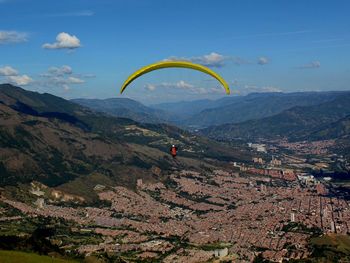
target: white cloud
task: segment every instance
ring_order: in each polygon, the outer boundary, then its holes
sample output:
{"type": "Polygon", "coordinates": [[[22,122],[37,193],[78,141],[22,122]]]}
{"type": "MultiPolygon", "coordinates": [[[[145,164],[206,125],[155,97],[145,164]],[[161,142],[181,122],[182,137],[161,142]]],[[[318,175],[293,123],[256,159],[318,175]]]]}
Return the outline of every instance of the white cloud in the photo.
{"type": "Polygon", "coordinates": [[[258,60],[257,64],[258,63],[260,65],[264,65],[269,63],[269,59],[266,57],[259,57],[258,60]]]}
{"type": "Polygon", "coordinates": [[[71,35],[67,33],[63,32],[62,32],[58,34],[56,38],[56,42],[51,44],[49,43],[44,44],[42,47],[46,49],[75,49],[81,47],[81,45],[80,41],[75,35],[71,35]]]}
{"type": "Polygon", "coordinates": [[[27,75],[19,75],[19,71],[10,66],[5,66],[0,68],[0,77],[5,77],[6,81],[15,85],[22,86],[28,85],[29,84],[33,82],[33,79],[27,75]]]}
{"type": "Polygon", "coordinates": [[[164,88],[173,88],[186,89],[190,89],[194,88],[194,85],[188,83],[182,80],[179,81],[174,83],[163,82],[163,83],[157,85],[153,84],[147,84],[148,89],[153,90],[154,90],[159,87],[164,88]]]}
{"type": "Polygon", "coordinates": [[[247,85],[242,86],[244,87],[238,88],[239,92],[243,94],[256,93],[261,93],[278,92],[282,92],[282,90],[280,88],[271,86],[265,86],[247,85]]]}
{"type": "MultiPolygon", "coordinates": [[[[256,62],[237,56],[225,56],[215,52],[205,55],[201,56],[189,57],[182,57],[172,56],[166,59],[163,60],[166,61],[188,61],[200,64],[205,66],[212,67],[224,67],[226,62],[230,61],[237,65],[251,64],[255,64],[256,62]]],[[[260,65],[268,64],[270,60],[266,57],[259,57],[257,63],[260,65]]]]}
{"type": "Polygon", "coordinates": [[[224,92],[222,88],[205,88],[199,87],[194,90],[194,93],[201,94],[201,95],[206,94],[223,94],[224,92]]]}
{"type": "Polygon", "coordinates": [[[3,44],[18,43],[27,41],[28,35],[27,33],[14,31],[0,31],[0,44],[3,44]]]}
{"type": "Polygon", "coordinates": [[[145,87],[148,91],[154,91],[159,88],[164,89],[170,89],[185,90],[193,94],[206,94],[219,93],[223,93],[223,89],[221,88],[208,88],[198,87],[182,80],[179,81],[174,83],[166,82],[165,82],[158,84],[146,84],[145,87]]]}
{"type": "Polygon", "coordinates": [[[320,68],[321,64],[319,61],[313,61],[309,63],[298,67],[298,68],[303,69],[311,69],[320,68]]]}
{"type": "Polygon", "coordinates": [[[235,80],[231,82],[230,83],[231,87],[231,91],[232,93],[236,93],[244,95],[251,93],[261,93],[278,92],[282,92],[284,91],[280,88],[275,86],[265,85],[257,85],[253,83],[247,83],[246,81],[242,80],[235,80]]]}
{"type": "Polygon", "coordinates": [[[50,88],[54,88],[58,87],[63,89],[65,91],[69,91],[70,89],[70,85],[79,85],[85,83],[85,82],[84,78],[89,78],[93,75],[87,73],[87,77],[84,76],[86,75],[81,74],[77,74],[73,73],[73,69],[69,66],[67,65],[63,65],[65,66],[57,67],[52,67],[48,68],[47,72],[40,74],[40,75],[42,79],[38,82],[42,85],[50,88]]]}
{"type": "Polygon", "coordinates": [[[85,81],[77,77],[70,77],[67,79],[67,83],[74,84],[80,84],[85,83],[85,81]]]}
{"type": "Polygon", "coordinates": [[[193,58],[194,62],[196,62],[202,64],[206,66],[217,67],[222,67],[226,58],[226,57],[220,54],[214,52],[210,53],[210,54],[199,57],[197,57],[193,58]]]}
{"type": "Polygon", "coordinates": [[[16,76],[18,75],[18,71],[10,66],[5,66],[1,68],[0,69],[0,76],[16,76]]]}
{"type": "Polygon", "coordinates": [[[61,87],[63,87],[64,91],[69,91],[70,89],[71,88],[67,85],[65,84],[61,87]]]}
{"type": "Polygon", "coordinates": [[[281,92],[283,91],[279,88],[271,86],[264,86],[266,87],[261,87],[261,89],[259,89],[263,92],[281,92]]]}
{"type": "Polygon", "coordinates": [[[65,74],[72,74],[73,72],[71,67],[66,65],[64,65],[60,67],[50,67],[48,70],[48,72],[49,74],[61,76],[65,74]]]}
{"type": "Polygon", "coordinates": [[[201,64],[205,66],[212,67],[220,67],[224,66],[224,62],[230,57],[227,57],[215,52],[213,52],[211,53],[206,55],[194,57],[180,57],[172,56],[164,60],[169,61],[190,61],[196,63],[201,64]]]}
{"type": "Polygon", "coordinates": [[[185,81],[182,80],[176,83],[175,82],[175,86],[178,88],[185,89],[190,89],[194,88],[194,86],[190,84],[185,82],[185,81]]]}
{"type": "Polygon", "coordinates": [[[145,88],[150,91],[155,91],[156,89],[156,85],[152,84],[149,84],[149,83],[145,85],[145,88]]]}
{"type": "Polygon", "coordinates": [[[33,79],[31,78],[27,75],[20,75],[16,76],[8,76],[7,79],[10,83],[12,83],[16,85],[23,86],[27,85],[33,82],[33,79]]]}

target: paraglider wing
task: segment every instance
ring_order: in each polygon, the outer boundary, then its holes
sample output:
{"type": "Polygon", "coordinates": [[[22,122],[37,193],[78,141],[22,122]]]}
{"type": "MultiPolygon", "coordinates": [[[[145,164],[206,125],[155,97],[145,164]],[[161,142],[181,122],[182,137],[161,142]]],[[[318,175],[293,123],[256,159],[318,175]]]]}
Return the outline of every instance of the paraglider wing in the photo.
{"type": "Polygon", "coordinates": [[[230,90],[228,85],[226,81],[219,75],[212,70],[204,66],[190,62],[186,61],[161,61],[163,62],[158,62],[144,67],[138,70],[128,77],[128,78],[124,83],[121,88],[120,93],[124,93],[123,92],[130,83],[137,78],[149,72],[160,69],[167,68],[187,68],[197,70],[205,73],[210,75],[219,81],[225,89],[226,93],[230,95],[230,90]]]}

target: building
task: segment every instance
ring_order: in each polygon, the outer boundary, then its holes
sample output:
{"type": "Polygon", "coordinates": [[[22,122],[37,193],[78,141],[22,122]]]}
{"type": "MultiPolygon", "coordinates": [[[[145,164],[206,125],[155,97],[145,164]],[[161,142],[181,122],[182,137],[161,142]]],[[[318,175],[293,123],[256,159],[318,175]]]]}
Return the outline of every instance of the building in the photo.
{"type": "Polygon", "coordinates": [[[257,144],[254,148],[257,150],[255,151],[262,152],[268,152],[266,150],[266,146],[263,144],[257,144]]]}
{"type": "Polygon", "coordinates": [[[319,182],[316,186],[316,190],[318,194],[323,195],[324,195],[328,194],[328,190],[325,186],[324,184],[320,183],[319,182]]]}
{"type": "Polygon", "coordinates": [[[267,152],[266,149],[266,145],[264,144],[258,144],[248,143],[248,147],[251,148],[252,148],[259,152],[267,152]]]}
{"type": "Polygon", "coordinates": [[[299,175],[297,176],[299,180],[300,181],[305,184],[308,185],[314,185],[317,181],[314,177],[313,175],[299,175]]]}
{"type": "Polygon", "coordinates": [[[297,179],[297,177],[294,172],[294,170],[290,169],[283,169],[281,170],[283,179],[291,181],[293,181],[297,179]]]}
{"type": "Polygon", "coordinates": [[[137,179],[137,187],[141,187],[143,183],[142,179],[137,179]]]}
{"type": "Polygon", "coordinates": [[[105,186],[100,184],[96,184],[98,185],[95,185],[94,190],[97,191],[103,191],[105,188],[105,186]]]}
{"type": "Polygon", "coordinates": [[[261,184],[260,187],[260,191],[262,192],[266,192],[267,189],[265,184],[261,184]]]}
{"type": "Polygon", "coordinates": [[[282,164],[281,160],[275,159],[273,155],[272,157],[272,161],[271,159],[270,164],[273,166],[281,166],[282,164]]]}
{"type": "Polygon", "coordinates": [[[252,162],[260,164],[264,164],[264,160],[261,158],[259,157],[255,157],[251,159],[254,161],[252,162]]]}
{"type": "Polygon", "coordinates": [[[39,198],[35,201],[34,205],[35,204],[38,209],[39,207],[39,209],[44,207],[45,203],[44,199],[43,198],[39,198]]]}
{"type": "Polygon", "coordinates": [[[217,257],[226,257],[228,254],[228,248],[226,247],[227,248],[219,249],[215,249],[214,252],[214,256],[217,257]]]}
{"type": "Polygon", "coordinates": [[[240,167],[240,171],[248,171],[248,167],[247,167],[243,165],[241,166],[240,167]]]}
{"type": "Polygon", "coordinates": [[[289,169],[270,169],[272,168],[266,169],[250,168],[247,170],[251,173],[266,175],[270,176],[274,178],[278,178],[290,181],[293,181],[297,179],[297,178],[293,170],[289,169]]]}
{"type": "Polygon", "coordinates": [[[293,222],[295,222],[295,213],[292,212],[291,215],[290,221],[293,222]]]}
{"type": "Polygon", "coordinates": [[[335,223],[334,221],[331,221],[331,232],[335,233],[336,232],[336,228],[335,223]]]}
{"type": "Polygon", "coordinates": [[[325,208],[324,207],[323,212],[322,214],[324,218],[327,218],[328,214],[328,210],[329,209],[325,208]]]}

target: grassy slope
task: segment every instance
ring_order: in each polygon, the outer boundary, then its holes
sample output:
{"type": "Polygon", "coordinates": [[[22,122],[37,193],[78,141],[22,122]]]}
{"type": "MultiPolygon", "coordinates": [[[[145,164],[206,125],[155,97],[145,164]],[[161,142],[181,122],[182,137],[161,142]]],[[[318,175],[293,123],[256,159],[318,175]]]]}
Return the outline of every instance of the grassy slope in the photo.
{"type": "Polygon", "coordinates": [[[316,237],[311,239],[311,244],[315,247],[321,249],[319,250],[323,250],[322,253],[325,253],[327,250],[332,251],[336,253],[341,253],[345,255],[350,256],[350,236],[346,235],[342,235],[328,234],[330,235],[325,235],[320,237],[316,237]]]}
{"type": "Polygon", "coordinates": [[[57,258],[52,258],[48,256],[42,256],[34,253],[30,253],[17,251],[12,251],[0,250],[0,262],[5,263],[70,263],[77,262],[77,261],[61,259],[57,258]]]}

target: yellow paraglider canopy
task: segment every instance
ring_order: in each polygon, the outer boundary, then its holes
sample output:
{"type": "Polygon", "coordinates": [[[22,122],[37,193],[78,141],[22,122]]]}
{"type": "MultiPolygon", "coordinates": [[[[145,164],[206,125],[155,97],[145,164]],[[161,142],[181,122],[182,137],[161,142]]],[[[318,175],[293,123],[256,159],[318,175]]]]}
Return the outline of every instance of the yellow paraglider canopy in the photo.
{"type": "Polygon", "coordinates": [[[230,95],[230,90],[228,85],[226,81],[219,75],[212,70],[205,66],[186,61],[161,61],[163,62],[158,62],[144,67],[138,70],[128,77],[128,78],[124,83],[121,88],[120,93],[122,94],[123,92],[130,83],[137,78],[145,74],[154,70],[165,68],[187,68],[197,70],[205,73],[210,75],[219,81],[225,89],[226,93],[230,95]]]}

